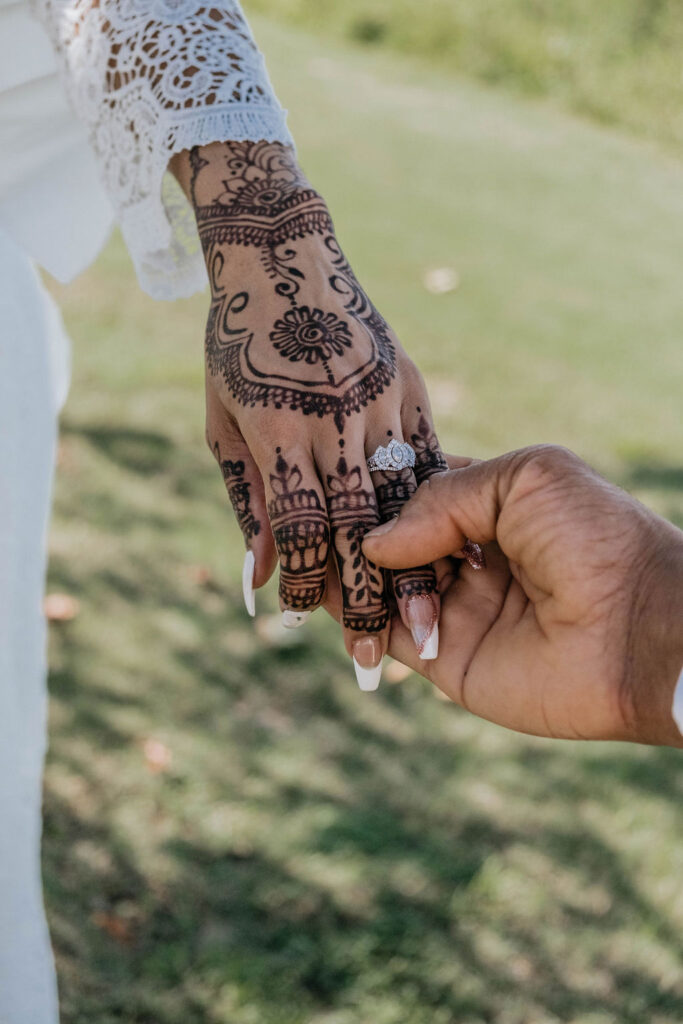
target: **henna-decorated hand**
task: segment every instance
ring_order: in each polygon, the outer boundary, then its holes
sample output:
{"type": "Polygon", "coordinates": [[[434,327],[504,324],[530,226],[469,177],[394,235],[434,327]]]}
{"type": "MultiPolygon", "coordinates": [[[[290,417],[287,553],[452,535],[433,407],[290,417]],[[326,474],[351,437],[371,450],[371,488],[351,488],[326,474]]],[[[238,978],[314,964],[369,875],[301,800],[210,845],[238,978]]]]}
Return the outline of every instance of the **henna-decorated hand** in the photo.
{"type": "MultiPolygon", "coordinates": [[[[286,625],[298,625],[323,601],[331,553],[335,558],[342,591],[344,637],[362,688],[374,689],[379,682],[380,664],[388,644],[389,599],[385,574],[364,556],[361,545],[365,532],[396,513],[422,480],[447,468],[437,442],[422,378],[358,283],[337,242],[326,204],[304,177],[291,150],[277,143],[239,142],[198,147],[175,158],[171,166],[194,207],[206,261],[212,296],[206,334],[207,439],[218,461],[248,548],[245,564],[245,600],[253,615],[253,588],[262,586],[280,561],[280,599],[286,625]],[[411,440],[418,456],[414,470],[369,474],[365,459],[391,438],[411,440]]],[[[439,603],[434,567],[424,566],[393,574],[393,589],[402,619],[412,633],[421,658],[437,656],[439,603]]]]}

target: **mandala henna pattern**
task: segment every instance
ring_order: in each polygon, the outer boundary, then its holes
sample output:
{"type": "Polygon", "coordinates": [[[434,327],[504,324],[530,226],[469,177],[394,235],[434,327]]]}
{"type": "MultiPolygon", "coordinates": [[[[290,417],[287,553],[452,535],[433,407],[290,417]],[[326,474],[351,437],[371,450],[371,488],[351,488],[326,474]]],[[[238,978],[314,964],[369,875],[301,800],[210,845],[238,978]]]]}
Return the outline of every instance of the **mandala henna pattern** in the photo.
{"type": "Polygon", "coordinates": [[[326,363],[334,354],[341,355],[352,345],[352,336],[348,326],[333,313],[303,306],[286,312],[283,318],[275,322],[274,329],[269,336],[276,350],[292,362],[305,361],[310,365],[319,362],[326,363]]]}
{"type": "Polygon", "coordinates": [[[245,473],[245,464],[243,460],[221,460],[218,442],[214,446],[214,454],[220,466],[224,482],[239,525],[247,542],[260,533],[261,525],[259,521],[250,509],[250,483],[244,479],[245,473]]]}
{"type": "Polygon", "coordinates": [[[366,533],[380,522],[375,493],[364,488],[360,467],[349,468],[346,460],[342,455],[337,463],[336,474],[327,475],[328,496],[327,500],[332,539],[337,560],[343,596],[343,622],[348,629],[365,632],[379,632],[386,627],[389,615],[385,600],[382,570],[364,557],[361,546],[366,533]]]}
{"type": "Polygon", "coordinates": [[[222,375],[233,399],[245,406],[284,408],[321,418],[331,415],[341,435],[346,418],[367,406],[390,385],[396,373],[396,354],[388,326],[360,287],[333,235],[333,226],[325,203],[303,178],[289,150],[278,143],[231,143],[221,192],[203,205],[198,199],[198,179],[207,163],[197,147],[190,153],[191,185],[200,236],[204,247],[212,293],[206,338],[207,367],[212,375],[222,375]],[[275,282],[274,294],[291,305],[275,317],[265,346],[262,332],[249,325],[250,296],[247,291],[232,292],[223,284],[226,262],[225,244],[256,247],[266,276],[275,282]],[[329,285],[341,298],[346,315],[298,302],[305,275],[298,265],[297,242],[315,235],[322,236],[328,261],[326,273],[329,285]],[[280,369],[272,363],[273,351],[283,361],[280,369]]]}
{"type": "Polygon", "coordinates": [[[327,515],[316,490],[302,486],[302,474],[297,466],[290,466],[279,451],[274,474],[270,474],[270,483],[274,496],[268,503],[268,513],[280,560],[280,578],[279,593],[287,609],[304,610],[318,606],[324,595],[330,539],[327,515]]]}

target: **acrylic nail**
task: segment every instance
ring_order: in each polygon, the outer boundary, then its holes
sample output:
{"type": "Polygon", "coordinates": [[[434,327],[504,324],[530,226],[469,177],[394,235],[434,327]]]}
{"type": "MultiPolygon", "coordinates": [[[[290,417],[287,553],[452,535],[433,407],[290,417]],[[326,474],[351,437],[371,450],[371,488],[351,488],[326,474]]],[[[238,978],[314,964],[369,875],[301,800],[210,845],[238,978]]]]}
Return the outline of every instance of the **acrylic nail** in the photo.
{"type": "Polygon", "coordinates": [[[369,531],[365,536],[366,538],[382,536],[391,531],[397,522],[399,517],[396,513],[392,518],[369,531]]]}
{"type": "Polygon", "coordinates": [[[308,619],[312,613],[311,611],[294,611],[287,608],[282,614],[282,625],[288,629],[296,629],[303,625],[308,619]]]}
{"type": "Polygon", "coordinates": [[[244,601],[248,614],[253,617],[255,616],[255,598],[253,586],[253,582],[255,567],[255,557],[252,551],[248,550],[245,555],[243,566],[242,579],[242,584],[244,601]]]}
{"type": "Polygon", "coordinates": [[[463,556],[468,563],[473,569],[478,570],[486,568],[486,561],[484,553],[480,545],[474,542],[467,540],[463,546],[462,551],[463,556]]]}
{"type": "Polygon", "coordinates": [[[380,683],[382,668],[382,654],[380,642],[377,638],[368,636],[354,642],[352,650],[354,667],[359,688],[363,691],[368,692],[376,690],[380,683]]]}
{"type": "Polygon", "coordinates": [[[406,607],[406,616],[417,651],[421,660],[433,660],[437,658],[439,646],[439,632],[437,608],[433,599],[429,594],[418,594],[410,598],[406,607]]]}

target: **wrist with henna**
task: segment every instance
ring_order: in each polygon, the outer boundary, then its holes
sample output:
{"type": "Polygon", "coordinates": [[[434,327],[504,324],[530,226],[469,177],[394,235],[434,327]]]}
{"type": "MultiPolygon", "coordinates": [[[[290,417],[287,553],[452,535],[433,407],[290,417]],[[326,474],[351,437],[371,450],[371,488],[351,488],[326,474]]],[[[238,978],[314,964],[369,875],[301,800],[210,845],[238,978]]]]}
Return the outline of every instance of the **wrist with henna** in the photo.
{"type": "Polygon", "coordinates": [[[261,277],[274,283],[273,295],[292,300],[307,277],[298,264],[306,260],[307,250],[319,248],[322,240],[335,233],[326,203],[304,176],[291,149],[279,143],[260,142],[215,143],[178,154],[170,165],[193,206],[213,293],[224,288],[220,275],[227,263],[230,267],[232,283],[237,286],[261,277]]]}

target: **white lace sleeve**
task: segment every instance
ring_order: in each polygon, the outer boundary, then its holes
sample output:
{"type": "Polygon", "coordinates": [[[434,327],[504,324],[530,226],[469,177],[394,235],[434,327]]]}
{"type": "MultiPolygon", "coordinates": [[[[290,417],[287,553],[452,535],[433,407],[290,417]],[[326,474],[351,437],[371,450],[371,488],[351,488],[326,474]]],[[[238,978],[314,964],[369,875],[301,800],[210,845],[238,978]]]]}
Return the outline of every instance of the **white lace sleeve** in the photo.
{"type": "Polygon", "coordinates": [[[72,105],[86,125],[106,189],[112,201],[142,287],[157,299],[191,294],[207,283],[193,212],[172,175],[165,170],[173,152],[214,141],[263,139],[293,144],[267,72],[237,0],[213,0],[210,7],[197,0],[32,0],[34,12],[47,28],[63,68],[72,105]]]}

